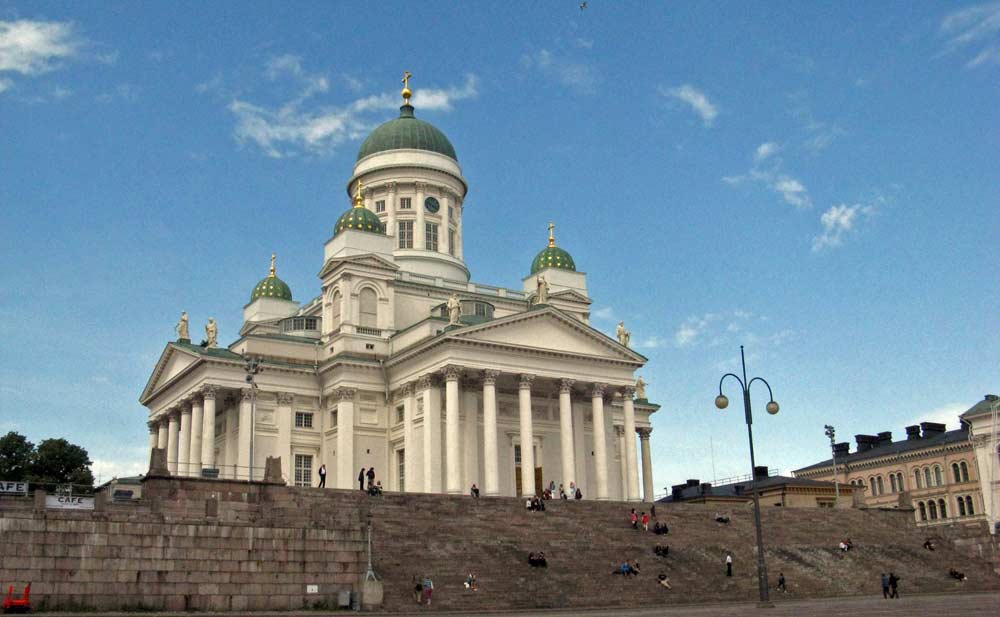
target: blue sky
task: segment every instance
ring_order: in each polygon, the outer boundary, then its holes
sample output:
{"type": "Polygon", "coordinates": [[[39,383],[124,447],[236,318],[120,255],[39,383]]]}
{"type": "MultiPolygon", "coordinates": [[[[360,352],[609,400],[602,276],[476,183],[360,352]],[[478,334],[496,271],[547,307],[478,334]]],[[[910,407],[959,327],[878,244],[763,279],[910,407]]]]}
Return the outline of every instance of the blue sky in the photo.
{"type": "Polygon", "coordinates": [[[0,431],[15,429],[36,440],[63,435],[89,449],[103,478],[144,468],[147,432],[138,396],[182,308],[198,333],[209,315],[218,319],[224,343],[236,338],[243,304],[276,250],[280,275],[303,302],[317,294],[323,244],[349,200],[343,190],[363,135],[397,113],[400,74],[412,71],[417,114],[449,134],[470,185],[465,219],[466,255],[474,280],[517,288],[554,219],[559,242],[588,274],[595,326],[609,333],[622,318],[649,362],[643,374],[662,409],[654,418],[654,472],[657,489],[688,478],[724,477],[748,472],[745,430],[739,410],[716,411],[712,405],[720,374],[737,366],[740,344],[746,345],[751,372],[769,379],[783,412],[755,422],[758,461],[787,471],[827,456],[823,423],[833,423],[843,438],[937,418],[949,420],[998,387],[997,234],[1000,228],[1000,3],[616,3],[593,0],[581,11],[577,2],[518,3],[0,3],[0,285],[0,431]]]}

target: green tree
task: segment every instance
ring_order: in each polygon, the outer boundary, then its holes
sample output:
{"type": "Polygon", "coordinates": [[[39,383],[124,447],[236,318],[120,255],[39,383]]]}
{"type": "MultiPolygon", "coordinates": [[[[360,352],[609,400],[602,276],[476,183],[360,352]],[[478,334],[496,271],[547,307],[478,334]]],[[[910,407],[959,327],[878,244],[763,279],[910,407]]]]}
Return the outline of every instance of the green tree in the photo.
{"type": "Polygon", "coordinates": [[[93,486],[93,475],[90,468],[92,463],[87,452],[84,448],[70,443],[64,439],[47,439],[38,444],[34,454],[29,480],[40,483],[65,484],[69,483],[87,486],[93,486]]]}
{"type": "Polygon", "coordinates": [[[27,478],[31,470],[32,461],[34,450],[34,445],[17,432],[12,431],[0,438],[0,480],[15,481],[22,481],[27,478]]]}

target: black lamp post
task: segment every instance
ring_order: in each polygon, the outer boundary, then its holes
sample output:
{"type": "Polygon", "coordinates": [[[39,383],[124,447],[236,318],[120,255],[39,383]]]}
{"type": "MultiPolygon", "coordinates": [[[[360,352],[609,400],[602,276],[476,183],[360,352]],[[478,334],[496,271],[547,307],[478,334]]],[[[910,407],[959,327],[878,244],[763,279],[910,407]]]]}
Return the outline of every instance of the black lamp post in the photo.
{"type": "Polygon", "coordinates": [[[254,433],[255,425],[255,414],[257,385],[255,382],[255,376],[261,372],[262,368],[258,359],[254,358],[248,358],[245,363],[246,381],[250,386],[251,390],[251,407],[250,430],[249,457],[249,481],[253,482],[254,458],[254,447],[255,437],[254,433]]]}
{"type": "Polygon", "coordinates": [[[760,512],[759,497],[756,484],[756,470],[752,432],[752,418],[749,388],[755,381],[761,381],[769,390],[769,401],[766,406],[766,411],[772,415],[777,414],[780,406],[774,401],[770,386],[767,381],[758,376],[747,381],[744,351],[741,344],[742,379],[737,374],[727,373],[720,379],[719,392],[715,402],[717,408],[724,409],[728,406],[729,400],[722,392],[722,384],[726,377],[732,377],[738,381],[742,390],[744,404],[745,416],[748,432],[752,472],[751,477],[751,489],[753,496],[757,550],[757,562],[760,604],[764,606],[770,606],[767,573],[764,552],[760,512]]]}

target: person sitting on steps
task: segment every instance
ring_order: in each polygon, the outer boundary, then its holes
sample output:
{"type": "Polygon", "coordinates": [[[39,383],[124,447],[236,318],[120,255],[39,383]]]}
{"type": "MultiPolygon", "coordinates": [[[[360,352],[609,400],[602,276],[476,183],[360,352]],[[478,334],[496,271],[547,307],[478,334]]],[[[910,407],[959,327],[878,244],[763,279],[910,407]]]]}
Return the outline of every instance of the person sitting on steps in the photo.
{"type": "Polygon", "coordinates": [[[927,538],[923,544],[923,548],[930,551],[935,551],[933,542],[931,538],[927,538]]]}
{"type": "Polygon", "coordinates": [[[475,483],[473,483],[471,488],[470,491],[471,496],[475,498],[479,498],[480,494],[480,490],[479,489],[475,483]]]}
{"type": "Polygon", "coordinates": [[[574,496],[575,500],[580,500],[584,497],[583,496],[581,489],[577,486],[574,496]]]}
{"type": "Polygon", "coordinates": [[[657,544],[654,549],[654,553],[658,556],[663,557],[667,557],[669,554],[669,545],[663,545],[657,544]]]}
{"type": "Polygon", "coordinates": [[[664,572],[660,572],[658,576],[658,581],[660,585],[669,590],[672,589],[667,576],[664,572]]]}
{"type": "Polygon", "coordinates": [[[953,568],[949,569],[949,576],[959,581],[965,582],[967,578],[965,574],[953,568]]]}
{"type": "Polygon", "coordinates": [[[724,516],[720,514],[717,513],[714,520],[719,523],[726,524],[730,523],[730,517],[728,516],[724,516]]]}
{"type": "Polygon", "coordinates": [[[477,581],[476,577],[473,573],[469,573],[466,579],[464,584],[466,589],[469,589],[473,591],[477,591],[477,581]]]}
{"type": "Polygon", "coordinates": [[[617,573],[627,577],[631,574],[634,574],[630,563],[626,559],[620,566],[616,572],[617,573]]]}
{"type": "Polygon", "coordinates": [[[529,553],[528,560],[529,565],[533,567],[547,567],[547,561],[542,551],[537,554],[533,553],[529,553]]]}

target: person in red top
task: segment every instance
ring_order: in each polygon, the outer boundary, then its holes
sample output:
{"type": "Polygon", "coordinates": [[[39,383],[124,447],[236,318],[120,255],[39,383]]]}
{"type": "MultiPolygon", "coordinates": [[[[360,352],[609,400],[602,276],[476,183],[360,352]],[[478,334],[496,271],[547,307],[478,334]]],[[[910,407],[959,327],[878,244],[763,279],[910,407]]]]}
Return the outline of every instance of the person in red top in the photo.
{"type": "Polygon", "coordinates": [[[633,507],[630,514],[630,521],[633,529],[638,529],[638,515],[633,507]]]}
{"type": "Polygon", "coordinates": [[[650,520],[650,516],[646,513],[642,511],[641,518],[642,523],[644,531],[648,531],[649,527],[648,526],[650,520]]]}

